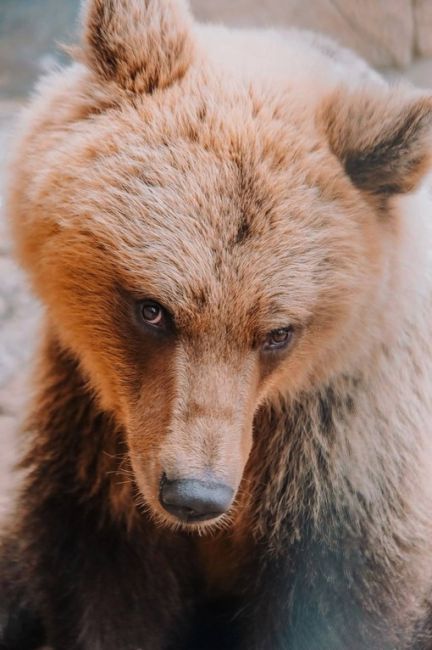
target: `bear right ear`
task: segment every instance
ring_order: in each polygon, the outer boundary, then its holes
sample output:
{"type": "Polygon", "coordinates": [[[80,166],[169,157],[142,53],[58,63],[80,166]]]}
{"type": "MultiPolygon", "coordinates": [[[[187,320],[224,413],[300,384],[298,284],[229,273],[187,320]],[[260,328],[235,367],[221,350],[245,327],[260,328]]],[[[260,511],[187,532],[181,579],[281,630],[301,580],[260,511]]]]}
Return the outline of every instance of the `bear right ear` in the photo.
{"type": "Polygon", "coordinates": [[[373,196],[383,198],[412,191],[417,187],[431,166],[432,158],[432,97],[415,93],[410,89],[375,86],[374,88],[367,87],[353,92],[342,89],[337,90],[325,103],[321,108],[319,118],[324,127],[331,151],[339,158],[347,174],[355,186],[373,196]]]}
{"type": "Polygon", "coordinates": [[[154,89],[166,87],[184,75],[193,57],[193,40],[191,36],[191,20],[185,0],[85,0],[83,5],[84,47],[84,60],[102,79],[113,81],[123,88],[136,93],[152,92],[154,89]]]}

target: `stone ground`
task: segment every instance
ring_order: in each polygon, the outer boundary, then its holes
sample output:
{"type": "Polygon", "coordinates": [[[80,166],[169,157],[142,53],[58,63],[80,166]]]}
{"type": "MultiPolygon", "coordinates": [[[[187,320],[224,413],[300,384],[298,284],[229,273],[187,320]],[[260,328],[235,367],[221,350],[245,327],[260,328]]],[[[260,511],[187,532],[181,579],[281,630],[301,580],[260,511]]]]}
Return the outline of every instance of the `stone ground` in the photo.
{"type": "Polygon", "coordinates": [[[2,209],[3,201],[7,153],[9,149],[8,144],[12,135],[14,121],[20,106],[19,102],[3,101],[0,105],[0,516],[10,501],[10,469],[16,454],[17,438],[16,433],[23,408],[27,369],[36,336],[38,307],[26,288],[24,278],[11,257],[11,246],[2,209]]]}
{"type": "MultiPolygon", "coordinates": [[[[15,73],[11,74],[9,69],[9,77],[13,77],[14,83],[9,87],[14,89],[15,96],[10,89],[7,99],[0,99],[0,515],[6,511],[11,502],[11,468],[17,454],[17,433],[23,412],[23,406],[27,394],[26,381],[36,340],[40,310],[37,304],[30,296],[23,277],[11,257],[11,248],[1,204],[3,186],[5,181],[6,159],[17,113],[23,98],[14,98],[23,88],[28,89],[29,72],[24,70],[22,80],[17,80],[15,73]]],[[[424,88],[432,86],[432,60],[415,63],[402,74],[424,88]]],[[[259,8],[261,4],[259,0],[247,0],[250,10],[248,22],[253,23],[253,7],[259,8]]],[[[3,75],[8,80],[8,71],[0,70],[0,87],[3,75]]],[[[15,47],[22,57],[25,50],[24,41],[21,47],[15,47]]],[[[396,77],[402,73],[388,73],[396,77]]]]}

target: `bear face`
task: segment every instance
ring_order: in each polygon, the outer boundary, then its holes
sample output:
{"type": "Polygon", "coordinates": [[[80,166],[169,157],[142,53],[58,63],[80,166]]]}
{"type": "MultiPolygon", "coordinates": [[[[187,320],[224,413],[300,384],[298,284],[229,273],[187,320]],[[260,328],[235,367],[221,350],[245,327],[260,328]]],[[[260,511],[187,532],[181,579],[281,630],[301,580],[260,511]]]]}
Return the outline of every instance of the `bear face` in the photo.
{"type": "Polygon", "coordinates": [[[253,442],[253,416],[266,400],[289,399],[354,365],[367,348],[380,321],[370,322],[367,310],[380,315],[389,262],[389,249],[398,245],[398,226],[390,214],[392,196],[415,188],[427,167],[431,100],[375,86],[356,92],[330,87],[319,99],[308,102],[307,88],[281,82],[278,92],[264,79],[227,78],[196,42],[181,4],[125,1],[87,3],[86,36],[80,60],[65,79],[57,77],[50,81],[38,112],[32,115],[18,160],[23,173],[11,194],[17,244],[58,335],[77,357],[104,409],[112,412],[124,428],[135,479],[149,512],[165,524],[203,527],[222,524],[239,487],[253,442]],[[174,515],[161,502],[161,489],[167,481],[194,481],[227,487],[224,507],[207,521],[174,515]],[[39,170],[32,158],[46,162],[39,170]]]}

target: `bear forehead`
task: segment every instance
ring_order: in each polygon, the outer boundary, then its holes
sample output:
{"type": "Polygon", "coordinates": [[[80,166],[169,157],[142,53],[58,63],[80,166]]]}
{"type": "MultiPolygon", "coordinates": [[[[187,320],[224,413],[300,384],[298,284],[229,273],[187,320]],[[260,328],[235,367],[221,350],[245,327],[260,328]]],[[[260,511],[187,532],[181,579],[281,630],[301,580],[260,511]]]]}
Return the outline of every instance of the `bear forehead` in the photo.
{"type": "Polygon", "coordinates": [[[203,91],[169,89],[155,97],[144,97],[133,106],[129,104],[77,124],[74,135],[68,131],[56,162],[57,178],[54,171],[54,189],[62,187],[62,199],[72,205],[74,218],[82,212],[89,226],[94,219],[97,230],[102,227],[101,213],[107,224],[116,216],[124,229],[139,229],[142,235],[168,234],[179,225],[191,237],[204,235],[207,242],[227,249],[248,239],[254,239],[254,246],[268,245],[268,238],[274,237],[276,243],[281,235],[294,236],[293,223],[310,221],[312,230],[316,227],[316,215],[334,211],[333,202],[347,191],[348,184],[322,136],[311,127],[312,120],[307,120],[303,129],[293,117],[286,98],[269,97],[249,87],[220,95],[203,91]],[[62,175],[67,158],[68,175],[62,175]]]}
{"type": "Polygon", "coordinates": [[[196,303],[218,306],[235,296],[242,308],[255,309],[260,301],[264,312],[289,312],[301,318],[310,311],[326,278],[348,255],[351,259],[356,240],[350,222],[341,228],[343,215],[333,199],[344,193],[346,181],[310,122],[303,130],[292,116],[292,105],[279,95],[272,97],[251,87],[232,89],[220,96],[205,90],[173,88],[82,121],[68,132],[66,146],[60,150],[65,160],[56,160],[55,188],[62,187],[62,221],[66,228],[85,232],[91,249],[96,241],[102,245],[128,285],[136,292],[147,290],[154,296],[190,309],[191,296],[196,303]]]}
{"type": "MultiPolygon", "coordinates": [[[[314,109],[301,94],[287,88],[276,93],[259,84],[218,84],[214,79],[205,86],[193,79],[149,96],[139,96],[132,102],[124,101],[107,110],[92,109],[87,119],[81,120],[71,129],[67,123],[62,145],[63,152],[77,160],[80,170],[88,161],[97,170],[102,168],[104,162],[115,156],[119,173],[145,176],[145,167],[149,168],[148,183],[167,184],[183,174],[190,181],[195,174],[197,184],[214,183],[215,179],[210,173],[241,176],[251,190],[254,180],[264,181],[283,179],[285,186],[289,181],[294,186],[304,184],[328,153],[326,138],[315,128],[314,109]]],[[[316,179],[309,184],[319,184],[319,175],[315,173],[316,179]]]]}

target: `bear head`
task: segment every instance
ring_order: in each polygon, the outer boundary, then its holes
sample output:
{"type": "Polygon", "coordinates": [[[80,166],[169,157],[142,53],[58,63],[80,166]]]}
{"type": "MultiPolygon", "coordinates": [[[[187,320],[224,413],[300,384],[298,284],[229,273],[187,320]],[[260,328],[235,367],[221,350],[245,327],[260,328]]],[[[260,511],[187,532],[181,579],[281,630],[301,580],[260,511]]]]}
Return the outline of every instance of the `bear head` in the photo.
{"type": "Polygon", "coordinates": [[[9,201],[18,252],[46,309],[51,328],[77,359],[102,408],[111,412],[123,428],[136,484],[151,513],[164,524],[201,528],[222,523],[236,497],[254,440],[254,417],[263,403],[287,401],[354,367],[373,341],[388,292],[392,255],[401,233],[393,209],[394,198],[416,189],[426,172],[430,157],[431,97],[376,82],[349,89],[342,82],[316,94],[311,79],[296,83],[280,75],[239,73],[206,51],[206,31],[194,26],[184,3],[171,0],[90,0],[83,6],[84,34],[77,63],[45,80],[29,111],[15,166],[9,201]]]}

